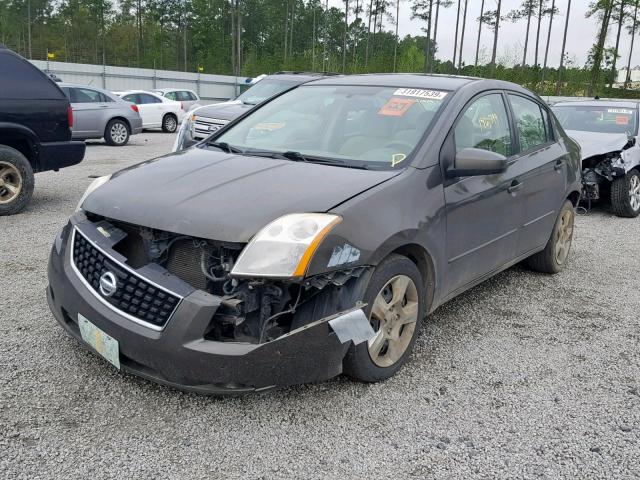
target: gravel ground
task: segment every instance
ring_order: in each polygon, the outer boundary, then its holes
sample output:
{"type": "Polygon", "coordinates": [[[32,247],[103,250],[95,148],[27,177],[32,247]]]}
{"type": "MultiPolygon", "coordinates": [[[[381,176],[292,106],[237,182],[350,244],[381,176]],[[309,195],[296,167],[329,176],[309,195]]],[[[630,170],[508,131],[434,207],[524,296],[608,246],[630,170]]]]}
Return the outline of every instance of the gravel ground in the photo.
{"type": "Polygon", "coordinates": [[[488,478],[639,478],[640,472],[640,321],[639,316],[640,220],[617,219],[602,209],[578,218],[569,269],[553,278],[515,267],[443,306],[431,317],[418,340],[411,362],[395,377],[382,384],[363,385],[341,378],[322,384],[302,386],[276,392],[232,398],[206,397],[182,393],[118,372],[96,356],[85,351],[56,324],[47,307],[45,297],[47,258],[55,233],[64,224],[93,175],[101,175],[168,151],[174,136],[155,132],[134,136],[128,148],[109,148],[100,143],[88,145],[86,159],[80,166],[37,176],[34,199],[25,213],[0,220],[0,479],[96,478],[250,478],[488,478]]]}

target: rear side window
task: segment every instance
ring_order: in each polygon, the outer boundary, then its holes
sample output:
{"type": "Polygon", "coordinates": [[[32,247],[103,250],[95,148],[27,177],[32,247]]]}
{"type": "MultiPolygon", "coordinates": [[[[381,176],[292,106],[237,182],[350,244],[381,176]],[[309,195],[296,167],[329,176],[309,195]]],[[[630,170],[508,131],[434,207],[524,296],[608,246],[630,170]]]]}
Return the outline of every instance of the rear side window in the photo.
{"type": "Polygon", "coordinates": [[[508,94],[513,111],[521,151],[527,151],[543,145],[547,143],[551,137],[548,134],[548,123],[539,104],[533,101],[517,95],[508,94]]]}
{"type": "Polygon", "coordinates": [[[137,94],[130,94],[122,97],[123,100],[133,103],[138,104],[140,103],[137,94]]]}
{"type": "Polygon", "coordinates": [[[89,89],[79,88],[71,88],[70,90],[72,103],[104,103],[106,97],[101,93],[97,91],[89,89]]]}
{"type": "Polygon", "coordinates": [[[510,130],[507,111],[501,94],[496,93],[483,96],[469,105],[458,122],[454,132],[456,152],[469,147],[491,151],[508,157],[513,154],[510,130]]]}
{"type": "Polygon", "coordinates": [[[190,93],[186,91],[179,91],[181,92],[177,92],[177,100],[182,101],[191,101],[192,99],[190,93]]]}
{"type": "Polygon", "coordinates": [[[179,92],[167,92],[164,96],[164,97],[174,101],[177,100],[177,93],[179,92]]]}
{"type": "Polygon", "coordinates": [[[159,99],[151,95],[142,93],[143,94],[138,94],[139,102],[139,104],[146,104],[161,103],[163,102],[159,99]]]}
{"type": "Polygon", "coordinates": [[[198,99],[198,97],[192,92],[187,92],[189,96],[190,100],[195,101],[199,100],[198,99]]]}
{"type": "Polygon", "coordinates": [[[63,93],[54,82],[36,67],[21,57],[14,54],[7,50],[0,49],[0,98],[5,99],[63,99],[65,98],[63,93]]]}

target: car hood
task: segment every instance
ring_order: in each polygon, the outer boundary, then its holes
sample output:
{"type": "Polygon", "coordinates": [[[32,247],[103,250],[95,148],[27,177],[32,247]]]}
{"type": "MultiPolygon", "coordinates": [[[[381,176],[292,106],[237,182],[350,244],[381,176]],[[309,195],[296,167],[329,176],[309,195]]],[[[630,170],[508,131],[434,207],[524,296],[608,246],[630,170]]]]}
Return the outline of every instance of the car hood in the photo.
{"type": "Polygon", "coordinates": [[[581,146],[581,156],[582,160],[595,156],[609,153],[622,151],[627,144],[629,140],[626,134],[616,134],[600,133],[571,130],[565,132],[581,146]]]}
{"type": "Polygon", "coordinates": [[[222,104],[216,104],[204,106],[199,108],[193,112],[196,116],[200,116],[214,119],[218,119],[231,121],[248,111],[252,109],[254,105],[243,104],[242,102],[226,103],[222,104]]]}
{"type": "Polygon", "coordinates": [[[81,207],[85,210],[112,219],[128,223],[201,238],[231,242],[246,242],[264,226],[276,218],[289,213],[324,212],[360,193],[398,175],[400,171],[373,171],[258,157],[244,156],[193,148],[133,166],[117,173],[109,181],[88,196],[81,207]]]}

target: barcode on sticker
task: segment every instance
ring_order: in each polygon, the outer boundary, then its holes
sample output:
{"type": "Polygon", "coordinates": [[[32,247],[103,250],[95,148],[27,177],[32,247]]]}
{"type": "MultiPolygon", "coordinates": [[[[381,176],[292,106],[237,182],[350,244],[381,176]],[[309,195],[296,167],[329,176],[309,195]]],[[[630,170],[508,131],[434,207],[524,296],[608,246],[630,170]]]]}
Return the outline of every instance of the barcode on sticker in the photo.
{"type": "Polygon", "coordinates": [[[619,114],[631,115],[634,113],[633,110],[625,109],[612,108],[607,110],[608,113],[619,114]]]}
{"type": "Polygon", "coordinates": [[[445,98],[447,94],[447,92],[442,91],[422,89],[406,88],[400,88],[395,91],[393,95],[400,96],[408,96],[426,99],[441,100],[445,98]]]}

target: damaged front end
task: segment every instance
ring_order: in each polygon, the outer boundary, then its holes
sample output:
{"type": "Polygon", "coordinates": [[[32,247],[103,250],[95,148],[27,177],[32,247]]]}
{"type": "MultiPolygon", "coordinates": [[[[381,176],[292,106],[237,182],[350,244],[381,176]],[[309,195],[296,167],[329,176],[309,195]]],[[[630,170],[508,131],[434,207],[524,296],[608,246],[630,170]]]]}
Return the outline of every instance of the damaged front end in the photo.
{"type": "Polygon", "coordinates": [[[190,390],[210,392],[257,390],[331,378],[341,373],[343,357],[351,344],[368,340],[374,334],[360,302],[372,270],[364,265],[298,279],[239,278],[230,274],[245,245],[186,236],[128,224],[80,211],[66,230],[65,248],[56,244],[50,264],[49,302],[54,315],[69,332],[79,339],[77,315],[84,315],[119,342],[122,368],[155,381],[190,390]],[[113,275],[117,288],[112,292],[104,291],[102,281],[106,271],[113,275]],[[83,294],[79,300],[72,293],[73,288],[83,294]],[[77,280],[86,288],[80,291],[77,280]]]}
{"type": "Polygon", "coordinates": [[[617,178],[624,177],[633,167],[630,162],[625,160],[624,155],[624,151],[615,151],[587,158],[583,160],[583,170],[582,174],[583,182],[583,199],[588,200],[598,200],[608,194],[610,183],[617,178]]]}

